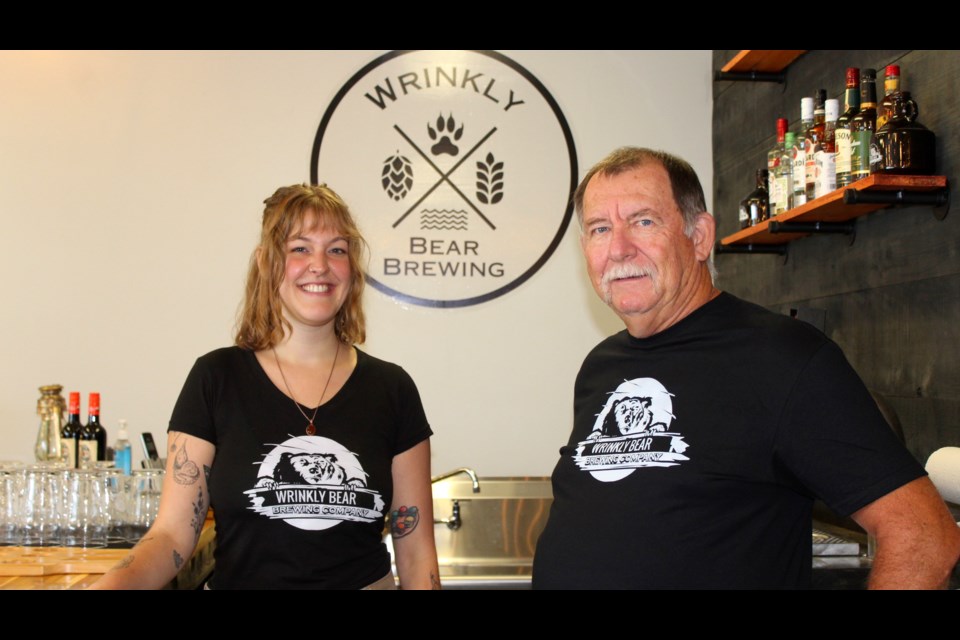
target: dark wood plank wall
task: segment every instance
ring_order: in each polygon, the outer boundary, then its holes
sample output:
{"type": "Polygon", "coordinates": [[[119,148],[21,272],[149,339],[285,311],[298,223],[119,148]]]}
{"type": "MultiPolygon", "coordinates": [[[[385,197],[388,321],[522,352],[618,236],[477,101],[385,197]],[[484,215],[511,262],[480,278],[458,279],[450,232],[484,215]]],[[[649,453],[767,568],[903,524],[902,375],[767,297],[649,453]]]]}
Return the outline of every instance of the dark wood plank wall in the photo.
{"type": "MultiPolygon", "coordinates": [[[[772,255],[716,255],[720,288],[781,313],[797,307],[823,310],[825,332],[840,345],[868,386],[886,397],[900,417],[909,449],[922,462],[941,446],[960,446],[960,197],[954,196],[954,208],[943,222],[935,219],[930,207],[889,208],[858,219],[854,245],[846,236],[818,235],[791,242],[787,261],[772,255]]],[[[845,69],[849,66],[878,69],[878,92],[882,98],[882,74],[886,64],[900,63],[903,89],[911,92],[919,107],[919,121],[937,134],[937,170],[955,188],[960,177],[960,51],[819,51],[806,53],[786,71],[786,83],[715,82],[713,119],[714,207],[720,238],[738,230],[737,203],[753,188],[755,171],[766,166],[766,152],[775,142],[775,119],[786,116],[793,132],[800,126],[800,99],[823,87],[830,98],[840,98],[842,112],[845,69]]],[[[721,69],[738,51],[714,51],[714,69],[721,69]]]]}

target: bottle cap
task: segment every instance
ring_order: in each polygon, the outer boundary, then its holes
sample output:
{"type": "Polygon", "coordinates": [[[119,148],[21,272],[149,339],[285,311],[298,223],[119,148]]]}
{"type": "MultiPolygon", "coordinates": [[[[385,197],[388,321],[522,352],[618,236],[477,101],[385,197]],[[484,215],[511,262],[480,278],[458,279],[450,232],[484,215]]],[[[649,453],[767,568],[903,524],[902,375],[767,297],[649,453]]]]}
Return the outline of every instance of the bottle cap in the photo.
{"type": "Polygon", "coordinates": [[[119,419],[118,422],[119,427],[118,430],[118,440],[128,440],[127,420],[123,419],[119,419]]]}
{"type": "Polygon", "coordinates": [[[97,392],[92,392],[89,394],[88,409],[88,414],[93,415],[100,416],[100,394],[97,392]]]}
{"type": "Polygon", "coordinates": [[[778,139],[784,135],[787,131],[788,127],[788,120],[785,118],[777,118],[777,129],[778,139]]]}
{"type": "Polygon", "coordinates": [[[69,392],[69,414],[80,414],[80,392],[69,392]]]}
{"type": "Polygon", "coordinates": [[[886,67],[885,72],[886,77],[900,77],[900,69],[899,65],[892,64],[886,67]]]}
{"type": "Polygon", "coordinates": [[[796,136],[794,132],[787,132],[785,135],[785,145],[790,146],[795,143],[796,136]]]}
{"type": "Polygon", "coordinates": [[[828,99],[825,103],[825,119],[829,122],[834,122],[838,120],[839,114],[839,100],[835,99],[828,99]]]}
{"type": "Polygon", "coordinates": [[[876,77],[876,70],[872,68],[866,68],[862,70],[861,77],[862,81],[875,81],[876,77]]]}
{"type": "Polygon", "coordinates": [[[851,67],[846,69],[846,83],[847,87],[859,87],[860,79],[860,72],[859,68],[851,67]]]}
{"type": "Polygon", "coordinates": [[[822,109],[825,103],[827,93],[825,89],[821,89],[817,91],[815,104],[817,110],[822,109]]]}
{"type": "Polygon", "coordinates": [[[805,97],[801,99],[801,120],[813,120],[814,112],[814,99],[811,97],[805,97]]]}

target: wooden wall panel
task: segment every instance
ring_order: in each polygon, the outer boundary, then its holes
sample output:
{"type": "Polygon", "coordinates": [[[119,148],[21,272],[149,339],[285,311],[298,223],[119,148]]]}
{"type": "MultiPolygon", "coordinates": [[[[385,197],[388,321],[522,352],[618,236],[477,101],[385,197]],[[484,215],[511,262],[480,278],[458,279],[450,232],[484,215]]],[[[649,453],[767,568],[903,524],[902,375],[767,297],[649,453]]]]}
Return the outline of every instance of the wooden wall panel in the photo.
{"type": "MultiPolygon", "coordinates": [[[[858,220],[855,243],[844,236],[813,236],[790,243],[787,262],[778,256],[718,255],[719,287],[779,312],[806,306],[825,311],[825,332],[841,346],[868,386],[886,395],[901,417],[910,450],[922,461],[938,447],[960,444],[960,199],[954,209],[943,222],[935,219],[929,207],[917,206],[885,209],[858,220]]],[[[755,170],[766,166],[766,151],[774,144],[775,118],[787,117],[794,132],[799,127],[799,100],[824,87],[830,97],[842,99],[846,66],[873,67],[879,71],[878,93],[882,97],[882,74],[886,64],[897,63],[902,67],[903,89],[911,91],[920,108],[919,121],[937,134],[938,173],[946,175],[951,185],[957,185],[960,171],[960,137],[955,133],[960,125],[960,51],[809,51],[788,69],[786,84],[715,82],[713,132],[715,213],[720,237],[738,230],[737,205],[752,188],[755,170]]],[[[714,51],[714,68],[721,68],[736,52],[714,51]]]]}

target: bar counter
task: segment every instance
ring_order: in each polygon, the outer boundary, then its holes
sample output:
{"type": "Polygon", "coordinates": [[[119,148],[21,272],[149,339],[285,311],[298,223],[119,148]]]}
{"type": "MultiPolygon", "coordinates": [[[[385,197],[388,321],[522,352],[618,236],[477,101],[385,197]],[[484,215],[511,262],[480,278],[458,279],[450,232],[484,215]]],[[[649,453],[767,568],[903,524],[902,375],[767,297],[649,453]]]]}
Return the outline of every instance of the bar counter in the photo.
{"type": "MultiPolygon", "coordinates": [[[[85,590],[119,561],[130,553],[130,548],[22,547],[0,547],[0,590],[85,590]]],[[[208,517],[201,532],[197,547],[191,558],[166,588],[173,589],[199,589],[212,571],[214,563],[215,535],[214,521],[208,517]]]]}

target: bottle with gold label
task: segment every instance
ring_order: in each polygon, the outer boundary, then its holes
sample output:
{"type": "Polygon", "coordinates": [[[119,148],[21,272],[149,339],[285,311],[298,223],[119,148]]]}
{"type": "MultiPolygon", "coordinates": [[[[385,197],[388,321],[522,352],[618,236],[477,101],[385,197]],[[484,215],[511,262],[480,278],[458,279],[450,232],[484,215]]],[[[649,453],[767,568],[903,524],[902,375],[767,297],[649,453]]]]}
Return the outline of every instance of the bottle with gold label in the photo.
{"type": "Polygon", "coordinates": [[[885,70],[884,91],[884,97],[877,109],[877,114],[876,127],[877,131],[894,115],[894,99],[901,94],[900,85],[901,74],[899,65],[888,65],[885,70]]]}

